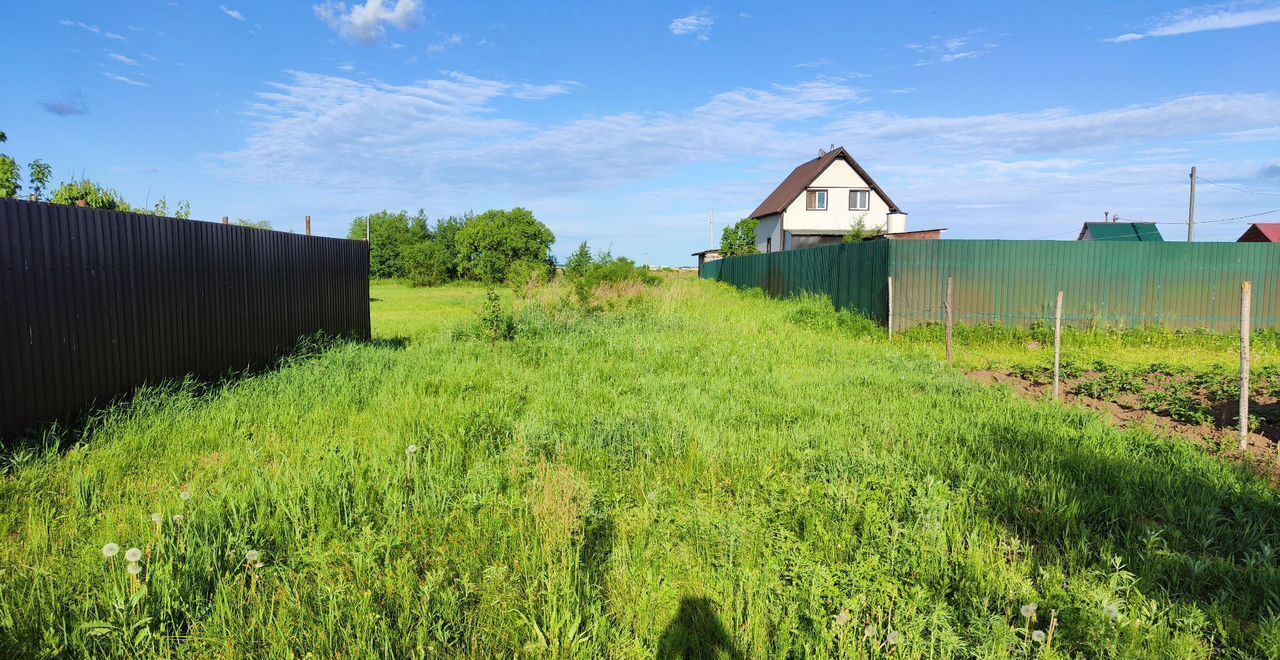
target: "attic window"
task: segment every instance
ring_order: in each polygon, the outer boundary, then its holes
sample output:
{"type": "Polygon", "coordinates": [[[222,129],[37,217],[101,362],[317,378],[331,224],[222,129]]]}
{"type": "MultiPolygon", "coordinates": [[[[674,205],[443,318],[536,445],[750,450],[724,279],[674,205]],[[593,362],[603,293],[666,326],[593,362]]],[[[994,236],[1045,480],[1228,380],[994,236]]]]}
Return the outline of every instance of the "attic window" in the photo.
{"type": "Polygon", "coordinates": [[[869,190],[863,189],[852,189],[849,195],[849,210],[856,211],[865,211],[869,209],[869,190]]]}
{"type": "Polygon", "coordinates": [[[808,190],[806,197],[806,210],[827,210],[827,190],[808,190]]]}

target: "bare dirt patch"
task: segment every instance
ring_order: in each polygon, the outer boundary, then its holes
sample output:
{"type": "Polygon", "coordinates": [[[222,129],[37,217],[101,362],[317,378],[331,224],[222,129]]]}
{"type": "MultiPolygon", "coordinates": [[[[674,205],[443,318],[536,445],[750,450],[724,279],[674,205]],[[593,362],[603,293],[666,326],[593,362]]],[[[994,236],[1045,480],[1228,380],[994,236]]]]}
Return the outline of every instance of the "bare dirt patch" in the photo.
{"type": "MultiPolygon", "coordinates": [[[[1123,428],[1145,426],[1165,435],[1191,441],[1213,454],[1247,466],[1274,485],[1280,485],[1280,464],[1277,460],[1277,442],[1280,438],[1280,428],[1272,421],[1263,421],[1255,431],[1249,434],[1246,452],[1240,452],[1237,422],[1238,401],[1204,402],[1212,412],[1212,422],[1195,424],[1177,420],[1165,414],[1159,414],[1143,407],[1143,396],[1135,393],[1119,393],[1107,400],[1079,394],[1076,387],[1089,382],[1097,374],[1087,373],[1078,378],[1064,379],[1062,385],[1062,398],[1066,403],[1084,406],[1104,413],[1117,425],[1123,428]]],[[[1007,386],[1020,396],[1038,399],[1052,397],[1052,385],[1017,374],[994,370],[967,371],[969,377],[982,384],[1007,386]]],[[[1274,420],[1280,417],[1280,401],[1273,397],[1256,397],[1250,401],[1250,413],[1266,420],[1274,420]]]]}

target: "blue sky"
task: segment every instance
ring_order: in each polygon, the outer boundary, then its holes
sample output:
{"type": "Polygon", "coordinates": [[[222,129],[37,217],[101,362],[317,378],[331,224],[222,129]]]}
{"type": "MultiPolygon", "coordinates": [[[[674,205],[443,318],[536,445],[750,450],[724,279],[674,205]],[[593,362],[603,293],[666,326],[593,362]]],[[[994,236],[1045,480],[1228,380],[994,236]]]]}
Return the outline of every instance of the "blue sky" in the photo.
{"type": "MultiPolygon", "coordinates": [[[[948,227],[948,238],[1073,238],[1081,220],[1099,220],[1107,210],[1129,219],[1185,222],[1189,166],[1199,167],[1198,220],[1219,220],[1280,208],[1280,1],[1202,5],[1152,2],[990,3],[647,3],[275,2],[14,2],[2,10],[0,53],[7,66],[0,127],[10,138],[1,148],[24,164],[37,156],[52,164],[57,182],[82,173],[119,189],[130,202],[187,199],[199,220],[229,216],[271,220],[277,228],[300,231],[307,213],[319,234],[343,235],[352,217],[375,209],[425,209],[430,217],[523,204],[555,230],[561,256],[580,240],[655,264],[685,264],[708,243],[707,215],[714,206],[718,225],[746,214],[796,165],[833,143],[847,148],[910,216],[910,229],[948,227]]],[[[1198,226],[1197,240],[1233,240],[1248,225],[1241,220],[1198,226]]],[[[1165,237],[1184,237],[1185,226],[1168,225],[1165,237]]]]}

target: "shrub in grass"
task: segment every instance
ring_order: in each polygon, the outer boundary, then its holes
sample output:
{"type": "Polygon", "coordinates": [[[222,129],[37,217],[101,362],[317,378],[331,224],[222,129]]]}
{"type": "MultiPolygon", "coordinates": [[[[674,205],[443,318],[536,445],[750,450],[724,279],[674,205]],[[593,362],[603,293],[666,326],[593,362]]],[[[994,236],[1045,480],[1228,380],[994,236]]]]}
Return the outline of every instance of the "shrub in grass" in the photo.
{"type": "Polygon", "coordinates": [[[453,266],[451,257],[441,244],[431,239],[404,246],[401,251],[401,259],[405,267],[407,280],[411,286],[417,287],[442,285],[448,281],[453,266]]]}

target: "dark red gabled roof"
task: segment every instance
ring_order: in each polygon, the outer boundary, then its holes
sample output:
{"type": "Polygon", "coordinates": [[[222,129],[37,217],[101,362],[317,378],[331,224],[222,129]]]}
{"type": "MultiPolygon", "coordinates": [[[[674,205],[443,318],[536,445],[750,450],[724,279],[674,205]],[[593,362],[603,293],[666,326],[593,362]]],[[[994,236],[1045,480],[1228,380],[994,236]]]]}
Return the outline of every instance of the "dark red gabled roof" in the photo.
{"type": "Polygon", "coordinates": [[[792,203],[837,159],[845,160],[870,188],[875,191],[893,213],[902,212],[870,176],[842,146],[796,167],[791,173],[748,217],[754,219],[782,212],[792,203]]]}
{"type": "Polygon", "coordinates": [[[1280,243],[1280,223],[1254,223],[1236,242],[1263,242],[1280,243]]]}

